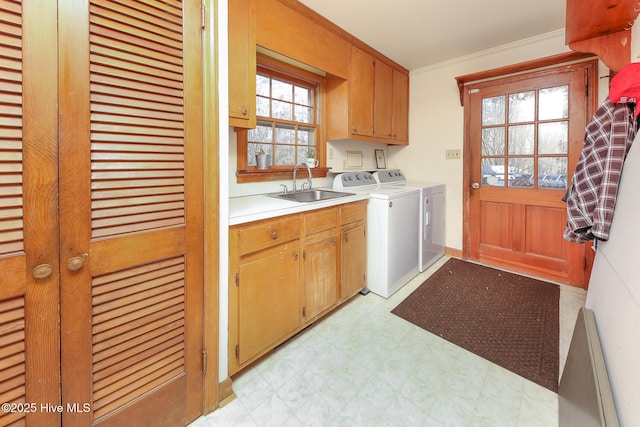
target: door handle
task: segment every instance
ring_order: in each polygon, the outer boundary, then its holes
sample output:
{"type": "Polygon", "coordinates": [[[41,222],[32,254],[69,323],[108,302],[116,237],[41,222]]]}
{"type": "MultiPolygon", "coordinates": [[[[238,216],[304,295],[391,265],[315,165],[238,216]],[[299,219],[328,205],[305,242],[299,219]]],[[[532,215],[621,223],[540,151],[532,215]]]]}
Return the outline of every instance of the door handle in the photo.
{"type": "Polygon", "coordinates": [[[476,190],[480,188],[480,184],[478,182],[474,182],[471,184],[471,188],[475,190],[476,190]]]}
{"type": "Polygon", "coordinates": [[[81,256],[73,257],[68,260],[66,264],[68,270],[72,271],[76,271],[81,269],[84,265],[85,261],[85,259],[88,255],[89,254],[84,254],[81,256]]]}
{"type": "Polygon", "coordinates": [[[32,271],[32,276],[36,279],[43,279],[48,277],[52,274],[53,270],[53,267],[49,264],[40,264],[35,267],[32,271]]]}

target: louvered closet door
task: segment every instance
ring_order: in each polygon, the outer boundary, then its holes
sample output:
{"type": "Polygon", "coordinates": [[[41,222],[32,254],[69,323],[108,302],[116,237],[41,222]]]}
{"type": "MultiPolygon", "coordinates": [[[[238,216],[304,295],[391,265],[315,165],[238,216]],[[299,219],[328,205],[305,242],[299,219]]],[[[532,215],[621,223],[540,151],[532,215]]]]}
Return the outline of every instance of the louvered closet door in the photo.
{"type": "Polygon", "coordinates": [[[60,159],[62,404],[90,407],[87,413],[64,412],[63,425],[180,426],[200,415],[202,399],[202,184],[202,109],[200,3],[195,1],[113,0],[78,1],[60,0],[60,159]]]}
{"type": "Polygon", "coordinates": [[[26,2],[0,1],[0,403],[11,405],[0,410],[0,425],[54,426],[59,424],[60,413],[41,411],[41,403],[59,404],[59,328],[57,187],[58,183],[56,87],[56,2],[26,2]]]}

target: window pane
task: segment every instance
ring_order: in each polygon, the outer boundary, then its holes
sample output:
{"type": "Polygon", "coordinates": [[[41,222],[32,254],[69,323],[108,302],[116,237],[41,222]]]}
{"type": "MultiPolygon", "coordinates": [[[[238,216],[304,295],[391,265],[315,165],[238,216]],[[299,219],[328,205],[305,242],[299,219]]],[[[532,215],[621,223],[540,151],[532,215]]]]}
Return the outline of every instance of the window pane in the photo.
{"type": "Polygon", "coordinates": [[[272,98],[290,102],[294,101],[293,100],[292,96],[293,92],[293,84],[285,82],[279,80],[273,79],[272,82],[272,98]]]}
{"type": "Polygon", "coordinates": [[[498,96],[500,97],[486,98],[482,99],[482,125],[485,126],[503,124],[505,123],[505,96],[498,96]]]}
{"type": "Polygon", "coordinates": [[[262,125],[258,124],[255,129],[250,129],[248,132],[248,141],[255,142],[272,142],[273,138],[272,129],[270,125],[262,125]]]}
{"type": "MultiPolygon", "coordinates": [[[[312,144],[313,138],[313,129],[302,128],[298,128],[298,142],[296,142],[300,145],[307,145],[312,144]]],[[[306,147],[302,147],[305,149],[306,151],[306,147]]]]}
{"type": "Polygon", "coordinates": [[[312,109],[310,107],[306,107],[297,105],[295,107],[295,114],[294,121],[296,121],[306,123],[313,123],[312,116],[311,118],[312,113],[312,109]]]}
{"type": "Polygon", "coordinates": [[[300,104],[307,106],[312,106],[312,94],[310,89],[297,86],[294,87],[294,93],[295,103],[300,104]]]}
{"type": "Polygon", "coordinates": [[[257,162],[256,161],[256,154],[262,150],[267,154],[272,154],[272,145],[261,144],[257,144],[249,143],[248,146],[248,166],[256,166],[257,162]]]}
{"type": "Polygon", "coordinates": [[[256,112],[257,116],[270,117],[270,102],[269,98],[266,98],[258,96],[256,99],[256,112]]]}
{"type": "Polygon", "coordinates": [[[272,116],[270,116],[274,118],[288,120],[292,120],[293,113],[292,110],[292,104],[286,102],[276,101],[274,100],[272,103],[272,116]]]}
{"type": "Polygon", "coordinates": [[[295,130],[294,126],[278,125],[276,127],[275,142],[283,144],[295,144],[295,130]]]}
{"type": "Polygon", "coordinates": [[[539,120],[544,120],[568,118],[568,85],[539,90],[539,120]]]}
{"type": "Polygon", "coordinates": [[[538,159],[538,187],[545,189],[567,189],[567,157],[546,157],[538,159]]]}
{"type": "Polygon", "coordinates": [[[257,95],[266,96],[264,97],[269,97],[270,91],[269,84],[270,86],[270,79],[268,76],[258,75],[256,77],[256,91],[257,95]]]}
{"type": "Polygon", "coordinates": [[[533,157],[528,157],[526,158],[510,158],[508,161],[509,169],[508,182],[510,187],[533,187],[534,161],[533,157]]]}
{"type": "Polygon", "coordinates": [[[528,92],[518,93],[509,95],[509,122],[511,123],[530,122],[535,120],[535,91],[530,91],[528,92]]]}
{"type": "Polygon", "coordinates": [[[504,159],[486,159],[482,159],[482,185],[497,186],[504,186],[504,159]]]}
{"type": "Polygon", "coordinates": [[[485,156],[499,155],[503,155],[505,151],[505,130],[502,126],[497,128],[487,128],[482,130],[482,155],[485,156]]]}
{"type": "Polygon", "coordinates": [[[562,121],[564,122],[555,122],[539,124],[538,131],[538,154],[568,154],[568,122],[562,121]]]}
{"type": "Polygon", "coordinates": [[[303,162],[306,159],[308,151],[309,151],[308,147],[303,146],[299,146],[298,149],[297,153],[298,155],[297,159],[297,163],[303,162]]]}
{"type": "Polygon", "coordinates": [[[276,145],[275,148],[274,165],[278,166],[291,165],[295,165],[295,146],[291,145],[276,145]]]}
{"type": "Polygon", "coordinates": [[[508,154],[513,155],[534,154],[534,125],[521,125],[519,126],[510,126],[509,129],[508,154]]]}

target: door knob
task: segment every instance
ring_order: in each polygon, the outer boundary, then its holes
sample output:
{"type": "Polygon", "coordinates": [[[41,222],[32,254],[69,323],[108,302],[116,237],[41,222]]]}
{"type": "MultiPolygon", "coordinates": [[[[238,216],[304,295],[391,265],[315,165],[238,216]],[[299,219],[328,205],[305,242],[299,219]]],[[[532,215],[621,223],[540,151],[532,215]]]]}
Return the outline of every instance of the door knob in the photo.
{"type": "Polygon", "coordinates": [[[66,264],[68,270],[72,271],[76,271],[81,269],[84,265],[86,254],[85,255],[76,257],[73,257],[68,260],[66,264]]]}
{"type": "Polygon", "coordinates": [[[476,190],[480,188],[480,184],[477,182],[475,182],[471,184],[472,189],[476,190]]]}
{"type": "Polygon", "coordinates": [[[32,276],[36,279],[43,279],[48,277],[52,274],[53,270],[53,267],[49,264],[40,264],[35,267],[32,271],[32,276]]]}

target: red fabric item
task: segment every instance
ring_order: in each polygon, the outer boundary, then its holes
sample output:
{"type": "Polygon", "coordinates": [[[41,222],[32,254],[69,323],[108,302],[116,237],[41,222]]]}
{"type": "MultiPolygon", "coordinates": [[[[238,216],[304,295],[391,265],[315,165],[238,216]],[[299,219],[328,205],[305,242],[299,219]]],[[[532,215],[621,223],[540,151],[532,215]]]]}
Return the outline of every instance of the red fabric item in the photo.
{"type": "MultiPolygon", "coordinates": [[[[613,103],[635,101],[640,99],[640,63],[630,63],[621,69],[613,78],[610,85],[609,98],[613,103]]],[[[640,108],[636,108],[633,116],[637,118],[640,113],[640,108]]]]}

